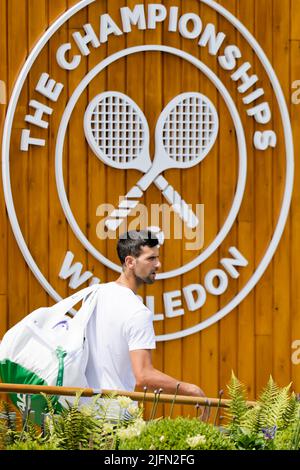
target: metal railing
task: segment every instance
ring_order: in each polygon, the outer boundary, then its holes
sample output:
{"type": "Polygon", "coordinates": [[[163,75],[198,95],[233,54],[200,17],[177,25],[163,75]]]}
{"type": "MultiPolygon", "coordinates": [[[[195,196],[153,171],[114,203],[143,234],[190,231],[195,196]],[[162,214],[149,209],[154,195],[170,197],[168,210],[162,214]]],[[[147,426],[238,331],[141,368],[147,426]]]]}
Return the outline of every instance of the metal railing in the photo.
{"type": "MultiPolygon", "coordinates": [[[[230,400],[226,399],[203,397],[195,397],[179,395],[174,395],[159,393],[159,390],[155,393],[147,392],[147,389],[143,392],[132,392],[121,390],[115,390],[86,388],[74,387],[54,386],[28,385],[22,384],[10,384],[0,383],[0,393],[10,393],[35,394],[43,393],[51,395],[74,396],[79,393],[84,397],[91,397],[97,395],[108,396],[106,395],[126,396],[136,401],[155,401],[159,397],[159,403],[172,403],[184,405],[195,405],[225,408],[229,406],[230,400]]],[[[255,401],[247,401],[247,405],[251,407],[255,405],[255,401]]]]}

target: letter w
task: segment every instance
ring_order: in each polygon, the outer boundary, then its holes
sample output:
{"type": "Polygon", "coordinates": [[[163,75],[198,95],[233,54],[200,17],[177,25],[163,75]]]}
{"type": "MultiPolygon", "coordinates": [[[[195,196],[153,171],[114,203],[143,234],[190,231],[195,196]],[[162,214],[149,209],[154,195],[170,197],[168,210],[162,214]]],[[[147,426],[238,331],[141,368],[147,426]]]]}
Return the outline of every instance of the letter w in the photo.
{"type": "Polygon", "coordinates": [[[63,262],[59,275],[60,278],[65,280],[71,277],[71,279],[69,283],[69,287],[73,289],[77,288],[84,283],[93,276],[93,272],[87,271],[82,274],[81,273],[84,264],[78,262],[72,265],[73,259],[74,259],[74,255],[72,252],[68,251],[63,262]]]}

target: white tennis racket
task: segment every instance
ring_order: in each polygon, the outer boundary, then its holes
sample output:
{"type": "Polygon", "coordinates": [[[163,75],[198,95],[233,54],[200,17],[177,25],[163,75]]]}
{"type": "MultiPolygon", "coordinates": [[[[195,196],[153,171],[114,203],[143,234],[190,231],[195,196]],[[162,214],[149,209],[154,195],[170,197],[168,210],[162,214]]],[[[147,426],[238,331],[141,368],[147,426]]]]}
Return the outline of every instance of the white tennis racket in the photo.
{"type": "MultiPolygon", "coordinates": [[[[105,223],[109,229],[114,230],[121,224],[123,220],[130,212],[132,199],[140,197],[153,181],[157,181],[157,178],[165,169],[176,168],[184,169],[193,167],[202,161],[212,148],[217,138],[219,123],[217,111],[211,101],[204,95],[195,92],[193,93],[184,93],[177,96],[166,106],[159,117],[156,127],[155,134],[155,144],[156,148],[154,160],[150,168],[147,172],[126,195],[119,205],[118,209],[112,212],[105,223]]],[[[187,226],[194,227],[197,225],[191,223],[187,222],[187,226]]],[[[177,206],[176,203],[172,205],[175,211],[177,206]]],[[[181,205],[176,212],[181,213],[181,205]]]]}
{"type": "MultiPolygon", "coordinates": [[[[87,140],[94,153],[106,164],[112,167],[120,169],[137,169],[145,173],[149,171],[152,166],[149,150],[149,129],[147,121],[143,113],[136,103],[127,96],[119,92],[105,92],[96,96],[90,103],[85,113],[84,120],[84,129],[87,140]]],[[[196,227],[199,223],[198,219],[186,203],[162,175],[155,177],[154,182],[179,216],[185,221],[190,228],[196,227]]],[[[143,194],[141,190],[132,189],[120,204],[118,208],[111,213],[105,225],[111,230],[116,230],[123,220],[139,202],[138,198],[143,194]]]]}

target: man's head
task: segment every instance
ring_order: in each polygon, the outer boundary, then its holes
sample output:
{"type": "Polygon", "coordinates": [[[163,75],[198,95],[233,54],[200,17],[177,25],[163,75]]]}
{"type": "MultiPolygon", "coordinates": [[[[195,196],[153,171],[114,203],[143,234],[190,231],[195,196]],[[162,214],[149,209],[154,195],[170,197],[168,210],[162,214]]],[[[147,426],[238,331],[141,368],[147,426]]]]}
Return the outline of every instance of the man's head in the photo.
{"type": "Polygon", "coordinates": [[[130,231],[123,234],[120,237],[117,244],[117,250],[119,258],[122,264],[123,271],[128,274],[134,276],[136,280],[139,284],[143,282],[147,284],[152,284],[155,280],[155,275],[161,266],[159,260],[159,242],[154,233],[148,230],[143,230],[141,231],[130,231]]]}

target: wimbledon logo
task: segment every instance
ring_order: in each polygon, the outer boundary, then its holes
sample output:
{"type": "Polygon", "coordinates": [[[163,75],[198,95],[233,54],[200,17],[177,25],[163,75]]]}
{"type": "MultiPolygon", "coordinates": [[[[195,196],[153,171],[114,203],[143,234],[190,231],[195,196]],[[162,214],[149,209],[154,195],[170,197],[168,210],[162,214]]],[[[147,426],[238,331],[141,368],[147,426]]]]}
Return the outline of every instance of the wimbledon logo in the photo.
{"type": "MultiPolygon", "coordinates": [[[[3,182],[7,208],[13,231],[26,262],[45,290],[57,301],[61,298],[57,285],[67,281],[70,288],[75,289],[101,281],[105,270],[120,272],[121,268],[111,253],[119,230],[150,227],[158,233],[163,250],[180,249],[184,255],[179,263],[176,256],[168,262],[169,269],[159,273],[155,286],[147,291],[144,301],[153,312],[156,325],[165,324],[167,333],[158,335],[157,341],[176,339],[200,331],[218,321],[238,306],[258,282],[271,260],[280,240],[288,214],[293,184],[293,147],[290,121],[282,90],[271,64],[258,43],[245,27],[223,7],[211,0],[201,0],[203,11],[213,11],[222,18],[243,41],[247,54],[238,46],[236,41],[195,12],[182,13],[178,7],[152,3],[119,8],[118,13],[102,12],[100,3],[95,0],[82,0],[67,11],[51,25],[32,50],[18,77],[9,103],[3,137],[3,182]],[[27,155],[38,163],[39,155],[49,156],[49,166],[55,168],[57,194],[49,196],[48,209],[57,201],[68,228],[88,259],[96,261],[95,272],[83,269],[83,263],[73,261],[76,255],[67,245],[58,248],[55,259],[48,262],[58,267],[56,284],[41,268],[42,255],[32,253],[19,221],[22,208],[14,193],[12,164],[27,155]],[[232,242],[232,231],[237,230],[237,218],[247,198],[256,191],[263,195],[263,182],[252,173],[249,181],[247,170],[249,156],[262,160],[270,157],[270,152],[275,154],[285,173],[283,196],[278,207],[278,219],[268,235],[264,253],[256,265],[250,254],[232,242]],[[110,84],[104,77],[126,64],[128,75],[136,58],[146,62],[149,57],[185,67],[189,72],[182,75],[181,89],[172,93],[161,85],[163,78],[159,75],[157,86],[165,90],[161,101],[148,99],[147,106],[135,96],[110,84]],[[89,159],[106,175],[128,174],[128,186],[120,189],[109,183],[108,201],[99,199],[94,211],[99,219],[91,228],[96,236],[90,236],[91,215],[81,215],[72,200],[65,170],[82,163],[80,149],[85,149],[89,159]],[[15,125],[15,116],[21,112],[21,96],[31,71],[39,68],[36,60],[47,43],[55,48],[55,71],[44,70],[40,75],[30,96],[22,130],[15,125]],[[230,190],[225,195],[205,173],[210,165],[220,166],[223,156],[224,129],[233,129],[228,165],[233,166],[230,182],[221,171],[219,177],[230,190]],[[57,34],[63,25],[89,6],[99,7],[99,15],[93,24],[87,23],[73,33],[70,42],[63,42],[57,34]],[[170,168],[191,179],[190,169],[203,176],[203,193],[192,203],[183,188],[179,191],[169,173],[170,168]],[[224,216],[213,227],[210,213],[204,212],[210,198],[222,202],[232,198],[224,216]],[[201,322],[200,313],[210,298],[220,298],[220,311],[205,311],[205,319],[201,322]],[[141,204],[150,194],[163,199],[163,204],[141,204]],[[253,71],[253,65],[243,57],[249,57],[249,51],[257,56],[257,75],[253,71]],[[158,216],[161,211],[174,216],[173,224],[158,216]],[[108,45],[119,38],[119,48],[110,54],[108,45]],[[184,328],[177,321],[184,315],[189,316],[188,327],[184,328]],[[274,96],[272,108],[269,103],[264,85],[274,96]],[[121,38],[130,38],[131,47],[125,48],[121,38]],[[164,30],[163,38],[146,34],[164,30]],[[197,282],[184,281],[187,273],[197,282]],[[158,311],[158,305],[163,305],[163,313],[158,311]],[[280,119],[272,119],[275,111],[280,119]],[[71,130],[75,122],[77,131],[71,130]]],[[[86,166],[73,184],[78,193],[90,194],[86,166]]],[[[263,220],[250,219],[249,244],[254,244],[263,220]]],[[[148,96],[147,80],[136,77],[135,86],[148,96]]],[[[172,87],[172,70],[165,71],[172,87]]],[[[156,80],[156,70],[150,70],[151,81],[156,80]]],[[[35,210],[37,219],[46,215],[35,210]]],[[[49,225],[49,239],[53,234],[49,225]]]]}

